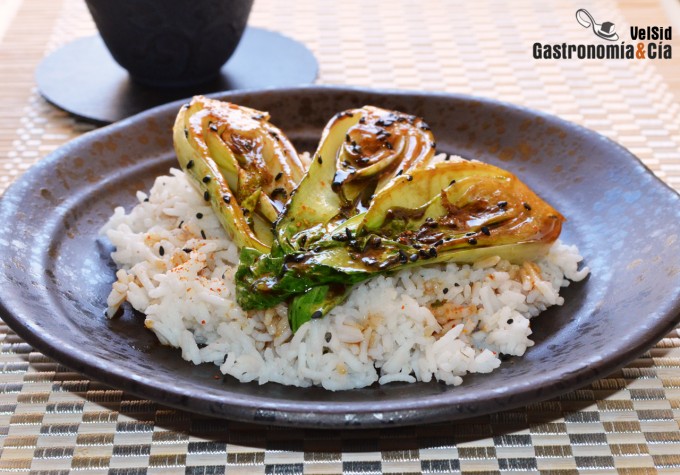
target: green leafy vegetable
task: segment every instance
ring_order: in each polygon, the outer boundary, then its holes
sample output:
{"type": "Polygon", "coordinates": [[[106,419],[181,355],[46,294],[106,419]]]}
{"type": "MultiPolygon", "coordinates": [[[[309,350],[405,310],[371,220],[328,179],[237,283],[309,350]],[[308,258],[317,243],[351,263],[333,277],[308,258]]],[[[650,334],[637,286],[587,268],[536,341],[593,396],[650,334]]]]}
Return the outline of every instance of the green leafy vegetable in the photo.
{"type": "Polygon", "coordinates": [[[292,329],[296,330],[310,319],[316,318],[320,318],[330,311],[331,309],[345,300],[350,290],[347,286],[337,284],[335,285],[323,285],[315,287],[306,292],[295,297],[291,302],[289,306],[289,322],[292,329]]]}
{"type": "Polygon", "coordinates": [[[461,160],[434,161],[434,139],[428,125],[416,117],[369,106],[336,114],[323,131],[320,144],[304,174],[305,166],[283,134],[267,122],[267,115],[250,109],[197,97],[179,114],[174,130],[175,144],[180,162],[211,202],[223,225],[241,248],[240,265],[235,277],[237,302],[246,310],[268,308],[287,300],[292,331],[311,319],[321,317],[345,299],[353,286],[379,274],[415,266],[445,262],[472,262],[488,256],[497,256],[520,263],[543,254],[559,235],[564,218],[509,172],[481,162],[461,160]]]}
{"type": "Polygon", "coordinates": [[[267,253],[273,241],[271,228],[288,198],[304,174],[307,165],[300,158],[292,145],[280,130],[268,122],[269,114],[249,108],[197,96],[189,104],[180,110],[173,128],[174,145],[180,165],[194,180],[194,184],[201,190],[206,200],[210,202],[222,224],[239,247],[248,247],[267,253]]]}
{"type": "MultiPolygon", "coordinates": [[[[351,219],[367,209],[374,195],[387,186],[397,177],[418,166],[426,166],[434,157],[434,140],[429,127],[418,117],[374,107],[368,106],[339,113],[325,126],[319,146],[312,159],[309,169],[276,224],[276,242],[270,255],[262,255],[261,260],[272,261],[258,266],[267,272],[247,271],[242,266],[237,286],[239,303],[248,308],[262,308],[254,299],[245,297],[256,289],[267,294],[267,299],[283,301],[298,293],[302,293],[326,282],[337,286],[331,301],[339,303],[349,291],[345,288],[339,291],[338,286],[350,286],[367,278],[366,269],[347,258],[347,250],[337,243],[344,241],[352,243],[351,233],[361,221],[351,219]],[[284,255],[283,263],[278,270],[275,263],[284,255]]],[[[333,307],[328,303],[313,309],[307,305],[300,305],[294,300],[289,307],[289,318],[295,330],[295,322],[308,320],[318,309],[324,314],[333,307]]]]}
{"type": "Polygon", "coordinates": [[[396,176],[406,172],[414,167],[427,164],[434,156],[433,138],[429,128],[421,119],[397,112],[367,106],[363,108],[338,113],[327,125],[323,131],[319,147],[313,157],[309,169],[276,225],[276,234],[278,242],[286,253],[310,247],[327,232],[368,207],[374,194],[383,188],[396,176]]]}
{"type": "Polygon", "coordinates": [[[293,304],[288,309],[293,329],[310,319],[314,312],[320,311],[324,314],[342,300],[336,292],[327,302],[319,294],[295,296],[320,286],[357,284],[379,273],[399,270],[404,268],[441,262],[472,262],[488,256],[497,256],[519,263],[543,254],[559,235],[564,218],[509,172],[485,163],[466,161],[446,161],[422,169],[412,170],[410,175],[397,178],[373,198],[369,209],[322,236],[312,250],[288,255],[286,265],[278,269],[270,267],[271,274],[266,275],[267,286],[259,289],[270,298],[276,294],[281,301],[294,297],[293,304]]]}

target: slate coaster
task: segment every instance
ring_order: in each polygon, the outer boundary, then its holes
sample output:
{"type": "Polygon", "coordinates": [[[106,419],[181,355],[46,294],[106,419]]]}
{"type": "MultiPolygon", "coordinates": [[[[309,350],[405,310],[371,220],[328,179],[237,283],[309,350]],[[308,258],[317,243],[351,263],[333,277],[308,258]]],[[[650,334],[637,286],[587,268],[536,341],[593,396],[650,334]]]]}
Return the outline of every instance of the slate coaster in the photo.
{"type": "Polygon", "coordinates": [[[296,86],[312,83],[317,78],[318,64],[312,52],[304,45],[279,33],[248,26],[236,51],[222,69],[220,77],[207,83],[187,88],[154,88],[134,83],[126,71],[114,61],[99,35],[79,39],[68,44],[46,57],[36,69],[36,80],[39,91],[47,101],[81,119],[100,125],[117,121],[158,105],[194,95],[228,90],[296,86]]]}

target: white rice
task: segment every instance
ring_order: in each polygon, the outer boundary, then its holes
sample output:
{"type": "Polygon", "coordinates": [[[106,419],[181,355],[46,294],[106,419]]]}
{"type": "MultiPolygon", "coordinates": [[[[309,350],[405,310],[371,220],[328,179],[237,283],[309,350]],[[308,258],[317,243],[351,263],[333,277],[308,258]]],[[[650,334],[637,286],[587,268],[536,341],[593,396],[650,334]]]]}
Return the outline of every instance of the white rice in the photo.
{"type": "Polygon", "coordinates": [[[233,277],[238,265],[238,251],[207,204],[181,171],[172,169],[171,176],[158,177],[148,196],[139,191],[139,203],[128,213],[119,206],[102,231],[116,248],[111,256],[119,268],[108,302],[111,317],[124,301],[146,315],[145,325],[165,344],[181,349],[183,358],[196,364],[210,362],[240,381],[274,382],[299,386],[320,385],[333,391],[399,381],[408,382],[437,380],[458,386],[466,373],[489,373],[501,364],[500,354],[521,356],[532,345],[530,319],[550,306],[564,304],[559,289],[586,277],[589,268],[577,269],[582,259],[576,248],[556,241],[548,255],[536,262],[517,266],[493,256],[471,265],[447,264],[421,267],[375,278],[354,288],[348,300],[324,318],[307,322],[293,335],[289,327],[285,304],[265,311],[245,312],[236,304],[233,277]]]}

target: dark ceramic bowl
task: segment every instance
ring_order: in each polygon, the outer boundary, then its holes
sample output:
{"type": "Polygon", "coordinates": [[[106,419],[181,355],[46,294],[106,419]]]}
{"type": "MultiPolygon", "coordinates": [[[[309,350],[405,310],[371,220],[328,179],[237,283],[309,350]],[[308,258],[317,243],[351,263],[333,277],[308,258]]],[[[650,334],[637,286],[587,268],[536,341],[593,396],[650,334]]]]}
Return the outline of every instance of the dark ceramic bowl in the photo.
{"type": "Polygon", "coordinates": [[[368,104],[397,109],[424,117],[432,127],[440,151],[491,162],[511,170],[568,218],[562,240],[578,245],[593,273],[587,280],[564,289],[565,305],[553,307],[532,322],[534,346],[522,358],[512,358],[491,374],[469,375],[458,388],[437,383],[393,384],[340,392],[238,382],[230,377],[214,379],[219,369],[209,364],[196,366],[181,359],[179,350],[162,347],[142,325],[143,317],[128,310],[120,319],[108,320],[102,315],[115,269],[109,257],[110,245],[97,232],[116,206],[132,207],[137,189],[146,190],[156,177],[175,165],[170,129],[180,103],[167,105],[90,133],[58,149],[12,184],[0,202],[0,222],[10,224],[0,227],[0,309],[6,322],[34,347],[75,370],[119,388],[174,407],[219,417],[272,424],[317,427],[372,427],[457,419],[511,408],[554,397],[600,378],[638,356],[673,328],[680,312],[680,197],[660,181],[624,148],[593,132],[558,118],[501,102],[456,95],[313,87],[309,88],[223,94],[230,101],[269,111],[273,119],[302,150],[313,150],[327,120],[338,111],[368,104]]]}
{"type": "Polygon", "coordinates": [[[236,49],[246,26],[253,0],[86,0],[87,6],[106,45],[116,62],[128,71],[132,79],[141,84],[158,87],[186,87],[207,82],[217,77],[221,68],[236,49]]]}

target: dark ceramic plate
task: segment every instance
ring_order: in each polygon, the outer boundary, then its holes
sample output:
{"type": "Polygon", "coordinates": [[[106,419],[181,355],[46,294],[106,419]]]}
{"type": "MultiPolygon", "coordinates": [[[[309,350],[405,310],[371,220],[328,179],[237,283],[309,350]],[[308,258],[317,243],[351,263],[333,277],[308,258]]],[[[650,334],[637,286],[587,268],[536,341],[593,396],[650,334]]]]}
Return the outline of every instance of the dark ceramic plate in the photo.
{"type": "Polygon", "coordinates": [[[327,120],[338,111],[370,103],[423,116],[433,129],[440,151],[487,161],[510,169],[568,218],[562,240],[578,245],[592,271],[591,277],[564,290],[565,306],[550,309],[533,322],[535,344],[524,357],[510,359],[492,374],[470,375],[459,388],[436,383],[397,384],[340,392],[273,385],[242,384],[230,378],[216,379],[217,366],[196,366],[182,360],[179,351],[159,346],[151,333],[143,329],[141,316],[128,310],[121,319],[109,321],[102,315],[114,272],[109,245],[96,234],[116,206],[133,206],[135,190],[148,189],[155,177],[174,165],[170,129],[179,104],[164,106],[85,135],[59,149],[30,170],[8,189],[0,203],[0,260],[0,299],[2,316],[17,333],[37,349],[77,371],[143,397],[182,409],[237,420],[310,427],[371,427],[457,419],[510,408],[553,397],[602,377],[639,355],[672,329],[680,312],[680,199],[625,149],[595,133],[549,115],[490,100],[454,95],[314,87],[224,94],[225,99],[271,112],[273,122],[280,125],[300,149],[313,149],[327,120]]]}

